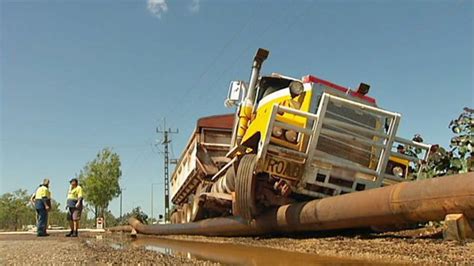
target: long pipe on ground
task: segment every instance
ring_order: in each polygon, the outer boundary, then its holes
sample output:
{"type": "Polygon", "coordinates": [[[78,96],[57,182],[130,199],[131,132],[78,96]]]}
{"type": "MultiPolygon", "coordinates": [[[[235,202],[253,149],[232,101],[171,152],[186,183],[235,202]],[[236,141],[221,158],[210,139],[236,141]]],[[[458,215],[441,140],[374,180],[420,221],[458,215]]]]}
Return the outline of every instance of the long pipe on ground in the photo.
{"type": "Polygon", "coordinates": [[[132,228],[133,229],[130,225],[118,225],[120,226],[116,226],[108,228],[107,229],[108,231],[113,232],[132,232],[132,228]]]}
{"type": "Polygon", "coordinates": [[[130,225],[140,233],[160,235],[176,235],[239,236],[259,235],[278,232],[314,231],[353,228],[362,228],[372,226],[386,226],[443,220],[447,214],[463,213],[470,219],[474,219],[474,172],[411,182],[405,182],[390,186],[359,192],[300,203],[286,205],[270,210],[249,223],[246,222],[239,217],[217,218],[208,219],[197,222],[184,224],[154,225],[144,225],[135,219],[129,219],[130,225]]]}

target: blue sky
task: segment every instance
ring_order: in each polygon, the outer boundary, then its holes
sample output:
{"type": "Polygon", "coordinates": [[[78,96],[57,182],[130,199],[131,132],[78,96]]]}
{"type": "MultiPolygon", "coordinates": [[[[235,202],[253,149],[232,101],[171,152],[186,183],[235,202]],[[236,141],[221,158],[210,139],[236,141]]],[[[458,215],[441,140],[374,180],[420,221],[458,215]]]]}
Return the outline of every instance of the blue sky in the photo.
{"type": "MultiPolygon", "coordinates": [[[[474,107],[473,82],[473,1],[316,1],[304,0],[282,1],[205,0],[67,1],[0,1],[0,61],[1,115],[0,194],[22,188],[32,191],[45,176],[51,178],[53,196],[63,204],[69,180],[103,147],[111,147],[122,157],[125,212],[138,205],[150,212],[150,184],[156,181],[155,213],[163,213],[162,157],[154,145],[159,138],[154,129],[165,116],[169,126],[180,129],[180,134],[173,136],[173,154],[178,158],[199,116],[230,112],[223,107],[229,80],[248,79],[252,55],[258,47],[267,47],[272,52],[264,67],[263,73],[277,72],[296,77],[312,74],[345,86],[355,87],[362,81],[371,84],[371,95],[376,98],[380,107],[403,113],[399,135],[409,138],[420,132],[427,142],[448,144],[451,134],[447,126],[450,120],[458,115],[464,106],[474,107]]],[[[119,204],[115,199],[109,208],[118,215],[119,204]]]]}

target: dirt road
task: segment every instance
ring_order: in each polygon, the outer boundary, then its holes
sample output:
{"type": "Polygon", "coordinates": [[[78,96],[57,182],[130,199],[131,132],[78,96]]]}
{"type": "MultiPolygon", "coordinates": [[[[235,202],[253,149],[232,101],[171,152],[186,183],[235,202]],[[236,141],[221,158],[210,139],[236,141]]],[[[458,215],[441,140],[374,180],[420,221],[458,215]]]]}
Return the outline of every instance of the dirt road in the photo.
{"type": "Polygon", "coordinates": [[[209,261],[192,259],[184,257],[168,255],[139,248],[118,249],[110,246],[108,242],[96,239],[91,236],[81,236],[78,238],[67,238],[60,234],[56,234],[48,237],[38,238],[33,235],[0,235],[0,265],[46,265],[81,264],[86,265],[97,264],[101,265],[105,264],[134,265],[140,264],[151,265],[217,265],[209,261]]]}
{"type": "Polygon", "coordinates": [[[144,264],[173,265],[215,265],[221,264],[256,265],[266,265],[270,262],[274,265],[316,265],[332,263],[369,263],[378,264],[382,263],[423,264],[459,264],[474,265],[474,240],[463,242],[442,241],[439,230],[418,229],[391,233],[378,234],[365,231],[336,232],[322,233],[311,236],[306,235],[302,236],[257,238],[246,237],[236,238],[188,236],[176,236],[160,237],[139,235],[137,239],[132,240],[128,234],[113,233],[81,235],[78,239],[65,238],[61,233],[45,238],[37,238],[33,235],[0,235],[0,265],[9,264],[62,264],[66,263],[91,264],[144,264]]]}

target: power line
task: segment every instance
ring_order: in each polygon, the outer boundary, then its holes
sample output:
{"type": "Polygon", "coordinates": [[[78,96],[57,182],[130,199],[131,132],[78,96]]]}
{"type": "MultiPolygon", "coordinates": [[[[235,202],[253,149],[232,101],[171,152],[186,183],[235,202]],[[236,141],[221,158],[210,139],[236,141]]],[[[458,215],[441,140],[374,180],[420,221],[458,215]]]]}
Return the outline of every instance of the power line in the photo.
{"type": "MultiPolygon", "coordinates": [[[[187,95],[201,82],[203,78],[218,61],[224,54],[227,50],[227,49],[244,31],[256,17],[255,15],[257,11],[258,8],[254,8],[251,14],[244,25],[228,40],[213,59],[209,64],[203,71],[199,76],[197,81],[192,83],[194,84],[188,88],[182,95],[183,97],[187,95]]],[[[198,97],[202,97],[200,94],[198,97]]]]}
{"type": "MultiPolygon", "coordinates": [[[[199,83],[202,79],[209,71],[211,68],[218,60],[224,53],[227,49],[233,42],[244,30],[250,23],[251,20],[247,20],[247,22],[236,34],[231,37],[228,41],[221,49],[211,62],[204,70],[200,75],[195,85],[199,83]]],[[[197,86],[190,86],[182,95],[186,95],[192,91],[192,89],[196,87],[197,86]]]]}
{"type": "MultiPolygon", "coordinates": [[[[241,35],[244,30],[250,23],[252,21],[255,14],[257,9],[255,9],[257,8],[253,9],[252,14],[248,17],[252,19],[247,19],[247,22],[229,39],[210,63],[204,70],[200,75],[197,82],[193,85],[197,85],[202,79],[209,71],[210,69],[226,51],[229,46],[233,43],[235,39],[241,35]]],[[[196,87],[197,86],[190,86],[185,92],[183,95],[187,95],[192,89],[196,87]]]]}
{"type": "MultiPolygon", "coordinates": [[[[216,84],[221,79],[222,79],[225,74],[233,68],[235,68],[238,64],[243,59],[245,54],[247,54],[252,47],[255,47],[255,45],[251,43],[243,50],[242,55],[243,56],[237,56],[234,63],[229,65],[230,66],[223,71],[222,71],[220,75],[218,75],[214,81],[210,86],[212,89],[216,84]]],[[[311,11],[310,7],[312,7],[315,2],[311,2],[306,8],[304,8],[302,12],[296,16],[298,18],[296,19],[295,20],[293,16],[289,16],[285,23],[287,26],[285,30],[281,30],[280,26],[275,28],[279,29],[278,32],[286,32],[292,27],[308,13],[311,11]]],[[[262,39],[264,36],[274,25],[273,23],[270,23],[259,36],[258,40],[262,39]]],[[[285,9],[284,13],[288,13],[285,9]]]]}
{"type": "MultiPolygon", "coordinates": [[[[288,19],[281,25],[287,24],[286,30],[280,30],[284,27],[274,27],[274,21],[270,22],[259,35],[256,39],[256,43],[260,41],[270,29],[275,28],[280,32],[285,32],[296,24],[297,20],[298,21],[311,10],[310,7],[316,2],[311,2],[300,14],[296,16],[299,19],[294,19],[294,16],[289,16],[288,19]]],[[[225,74],[226,74],[232,69],[236,67],[245,56],[251,48],[257,46],[252,42],[244,48],[241,53],[236,56],[234,60],[229,62],[233,62],[218,75],[216,75],[216,78],[210,83],[209,88],[215,88],[216,84],[221,81],[225,74]]],[[[182,112],[185,112],[189,110],[189,105],[187,105],[186,108],[181,108],[182,112]]],[[[287,14],[288,10],[284,9],[283,13],[279,16],[275,17],[283,17],[283,15],[287,14]]],[[[206,99],[213,95],[212,93],[208,93],[206,99]]],[[[291,6],[295,1],[294,1],[289,5],[291,6]]]]}

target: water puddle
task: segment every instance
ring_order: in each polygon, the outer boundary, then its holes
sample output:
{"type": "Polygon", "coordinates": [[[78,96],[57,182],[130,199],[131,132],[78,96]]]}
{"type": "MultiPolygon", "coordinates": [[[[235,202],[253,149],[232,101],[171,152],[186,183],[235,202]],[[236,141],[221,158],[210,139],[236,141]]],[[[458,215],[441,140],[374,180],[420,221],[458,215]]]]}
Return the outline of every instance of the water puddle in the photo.
{"type": "Polygon", "coordinates": [[[286,251],[270,248],[246,246],[242,245],[226,243],[215,243],[177,240],[145,237],[146,238],[138,238],[129,244],[136,247],[144,247],[145,249],[168,255],[183,256],[188,258],[201,259],[227,264],[238,265],[282,265],[280,266],[289,265],[293,266],[298,265],[346,264],[350,263],[365,264],[376,264],[370,262],[358,260],[344,259],[336,257],[321,256],[313,254],[286,251]]]}

